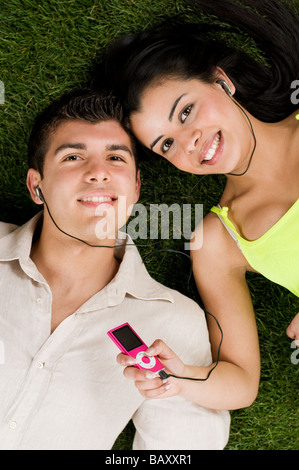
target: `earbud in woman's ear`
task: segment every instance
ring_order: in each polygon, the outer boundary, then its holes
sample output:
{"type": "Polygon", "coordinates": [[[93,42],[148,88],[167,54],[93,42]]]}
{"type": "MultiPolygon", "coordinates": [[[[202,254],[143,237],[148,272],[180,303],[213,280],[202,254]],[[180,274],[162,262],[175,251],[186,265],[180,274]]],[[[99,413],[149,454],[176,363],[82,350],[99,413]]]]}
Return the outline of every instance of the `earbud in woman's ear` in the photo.
{"type": "Polygon", "coordinates": [[[221,86],[229,97],[232,98],[232,93],[230,88],[228,84],[223,80],[217,80],[216,83],[221,85],[221,86]]]}

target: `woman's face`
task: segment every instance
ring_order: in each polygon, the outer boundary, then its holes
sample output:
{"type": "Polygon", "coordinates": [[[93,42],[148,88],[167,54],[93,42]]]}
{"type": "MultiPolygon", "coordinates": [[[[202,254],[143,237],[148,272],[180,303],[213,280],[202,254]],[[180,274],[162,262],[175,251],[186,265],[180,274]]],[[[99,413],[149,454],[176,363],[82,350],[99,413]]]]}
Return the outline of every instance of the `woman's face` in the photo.
{"type": "MultiPolygon", "coordinates": [[[[188,80],[170,78],[148,88],[144,93],[141,100],[141,110],[131,116],[132,129],[137,138],[147,147],[168,160],[175,166],[184,171],[195,174],[224,174],[237,171],[245,166],[252,150],[252,135],[249,128],[248,122],[243,114],[219,84],[206,84],[196,79],[188,80]]],[[[235,90],[230,81],[225,77],[232,89],[233,94],[235,90]]]]}

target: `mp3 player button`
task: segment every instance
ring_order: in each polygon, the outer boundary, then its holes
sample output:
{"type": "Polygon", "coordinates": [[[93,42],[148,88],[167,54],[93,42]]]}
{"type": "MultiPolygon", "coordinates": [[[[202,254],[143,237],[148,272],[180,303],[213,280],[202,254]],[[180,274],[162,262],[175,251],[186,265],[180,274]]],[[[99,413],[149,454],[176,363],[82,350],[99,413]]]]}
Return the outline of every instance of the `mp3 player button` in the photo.
{"type": "Polygon", "coordinates": [[[150,357],[143,352],[139,352],[136,356],[138,363],[141,367],[146,369],[150,369],[154,367],[156,363],[156,359],[154,357],[150,357]]]}

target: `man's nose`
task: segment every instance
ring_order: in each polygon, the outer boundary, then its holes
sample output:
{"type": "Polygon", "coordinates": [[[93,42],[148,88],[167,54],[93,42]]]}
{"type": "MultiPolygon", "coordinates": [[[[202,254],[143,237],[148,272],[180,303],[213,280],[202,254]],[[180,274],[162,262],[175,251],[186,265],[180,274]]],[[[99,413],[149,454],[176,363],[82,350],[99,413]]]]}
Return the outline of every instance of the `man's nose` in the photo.
{"type": "Polygon", "coordinates": [[[106,182],[110,181],[111,177],[109,170],[107,167],[103,162],[96,161],[89,164],[86,174],[86,178],[88,182],[106,182]]]}

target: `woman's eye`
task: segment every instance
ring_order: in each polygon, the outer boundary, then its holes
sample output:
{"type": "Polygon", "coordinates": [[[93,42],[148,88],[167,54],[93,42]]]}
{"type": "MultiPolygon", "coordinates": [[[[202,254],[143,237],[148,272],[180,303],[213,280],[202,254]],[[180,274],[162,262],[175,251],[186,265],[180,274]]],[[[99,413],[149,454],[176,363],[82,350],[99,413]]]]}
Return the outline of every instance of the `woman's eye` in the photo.
{"type": "Polygon", "coordinates": [[[173,143],[173,139],[168,139],[164,141],[162,145],[161,149],[164,155],[169,149],[170,149],[173,143]]]}
{"type": "Polygon", "coordinates": [[[192,108],[192,105],[190,105],[182,112],[181,117],[181,121],[183,124],[191,112],[192,108]]]}

